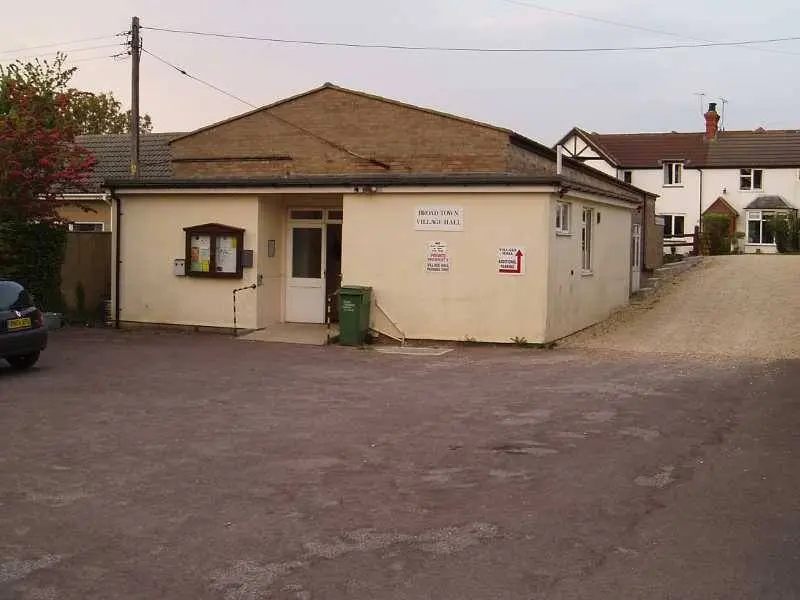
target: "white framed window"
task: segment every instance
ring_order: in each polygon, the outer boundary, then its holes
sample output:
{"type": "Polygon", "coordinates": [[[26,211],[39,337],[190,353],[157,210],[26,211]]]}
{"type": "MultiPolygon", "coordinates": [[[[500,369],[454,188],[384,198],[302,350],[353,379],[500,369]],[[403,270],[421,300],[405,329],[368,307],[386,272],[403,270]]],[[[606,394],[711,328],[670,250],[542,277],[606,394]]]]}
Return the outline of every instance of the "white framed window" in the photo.
{"type": "Polygon", "coordinates": [[[593,221],[594,211],[590,208],[584,208],[582,212],[581,237],[582,269],[584,274],[589,274],[592,272],[593,256],[593,221]]]}
{"type": "Polygon", "coordinates": [[[632,184],[632,171],[630,170],[623,170],[621,174],[621,179],[625,182],[623,183],[632,184]]]}
{"type": "Polygon", "coordinates": [[[775,244],[774,233],[774,229],[775,213],[772,211],[747,211],[747,244],[775,244]]]}
{"type": "Polygon", "coordinates": [[[556,218],[555,223],[556,233],[559,234],[565,235],[570,233],[570,221],[571,205],[566,202],[556,202],[556,218]]]}
{"type": "Polygon", "coordinates": [[[664,215],[657,215],[664,219],[664,238],[679,237],[685,237],[685,215],[662,214],[664,215]]]}
{"type": "Polygon", "coordinates": [[[73,222],[69,224],[69,231],[78,232],[104,232],[104,222],[73,222]]]}
{"type": "Polygon", "coordinates": [[[740,191],[759,191],[763,190],[763,169],[756,169],[744,168],[740,170],[740,191]]]}
{"type": "Polygon", "coordinates": [[[683,184],[682,178],[683,172],[683,162],[672,161],[663,163],[664,186],[679,186],[683,184]]]}

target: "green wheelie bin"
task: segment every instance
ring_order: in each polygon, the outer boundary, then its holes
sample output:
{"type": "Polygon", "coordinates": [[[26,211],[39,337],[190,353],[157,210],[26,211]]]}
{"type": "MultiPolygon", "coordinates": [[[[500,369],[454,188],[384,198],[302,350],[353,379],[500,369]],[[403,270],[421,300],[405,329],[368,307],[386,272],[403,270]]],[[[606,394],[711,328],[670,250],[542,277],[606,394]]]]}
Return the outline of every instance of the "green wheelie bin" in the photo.
{"type": "Polygon", "coordinates": [[[340,333],[339,338],[340,344],[350,346],[361,346],[365,341],[369,328],[372,288],[363,286],[345,286],[340,289],[339,318],[340,333]]]}

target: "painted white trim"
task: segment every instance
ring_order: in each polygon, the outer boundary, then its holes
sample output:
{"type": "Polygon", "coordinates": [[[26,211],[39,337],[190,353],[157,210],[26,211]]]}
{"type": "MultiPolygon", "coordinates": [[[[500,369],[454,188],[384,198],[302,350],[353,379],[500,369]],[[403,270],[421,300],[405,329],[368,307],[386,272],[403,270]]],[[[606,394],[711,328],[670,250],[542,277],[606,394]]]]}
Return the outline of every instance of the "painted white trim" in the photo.
{"type": "MultiPolygon", "coordinates": [[[[321,187],[294,187],[290,188],[268,187],[194,188],[129,188],[117,190],[115,194],[119,196],[190,195],[256,195],[260,196],[279,195],[304,195],[315,194],[360,195],[378,197],[382,194],[429,194],[433,192],[441,194],[456,194],[473,193],[486,194],[555,193],[559,191],[559,186],[499,184],[498,185],[420,186],[384,186],[371,193],[355,192],[351,186],[321,187]]],[[[575,198],[600,204],[625,208],[633,210],[641,204],[637,201],[610,198],[603,195],[568,188],[568,192],[565,198],[575,198]]]]}
{"type": "Polygon", "coordinates": [[[99,232],[105,232],[106,230],[105,223],[101,221],[85,221],[71,220],[68,225],[69,232],[76,231],[72,226],[76,224],[81,225],[99,225],[100,227],[99,232]]]}
{"type": "Polygon", "coordinates": [[[356,192],[352,186],[337,186],[323,187],[319,186],[297,187],[250,187],[244,186],[217,188],[128,188],[115,190],[115,194],[120,196],[137,195],[194,195],[198,194],[211,195],[230,195],[253,194],[261,195],[312,194],[350,194],[379,195],[383,193],[429,193],[433,190],[440,193],[519,193],[535,192],[550,193],[558,189],[553,186],[532,186],[508,184],[498,184],[496,185],[463,185],[442,186],[438,185],[416,186],[381,186],[373,193],[356,192]]]}
{"type": "Polygon", "coordinates": [[[75,201],[84,201],[91,200],[104,201],[109,202],[109,194],[104,192],[102,193],[68,193],[62,194],[58,196],[64,200],[75,201]]]}

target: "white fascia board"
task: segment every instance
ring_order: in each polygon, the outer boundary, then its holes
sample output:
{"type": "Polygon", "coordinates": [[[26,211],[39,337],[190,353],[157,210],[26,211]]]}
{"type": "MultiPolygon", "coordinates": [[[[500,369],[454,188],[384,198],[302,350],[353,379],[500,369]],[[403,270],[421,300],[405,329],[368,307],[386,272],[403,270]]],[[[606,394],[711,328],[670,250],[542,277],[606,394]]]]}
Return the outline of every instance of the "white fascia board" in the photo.
{"type": "Polygon", "coordinates": [[[553,185],[544,186],[520,185],[511,184],[503,185],[493,184],[491,185],[452,185],[448,186],[436,185],[414,186],[376,186],[376,192],[367,192],[355,191],[352,186],[322,187],[318,186],[302,187],[245,187],[201,188],[123,188],[114,190],[114,194],[120,196],[161,195],[233,195],[250,194],[254,195],[289,194],[323,194],[374,195],[378,196],[384,193],[404,193],[413,194],[437,192],[442,193],[552,193],[558,189],[553,185]]]}
{"type": "Polygon", "coordinates": [[[578,190],[569,189],[563,198],[568,199],[572,198],[575,199],[589,201],[596,203],[634,210],[643,205],[643,202],[610,198],[606,196],[578,190]]]}

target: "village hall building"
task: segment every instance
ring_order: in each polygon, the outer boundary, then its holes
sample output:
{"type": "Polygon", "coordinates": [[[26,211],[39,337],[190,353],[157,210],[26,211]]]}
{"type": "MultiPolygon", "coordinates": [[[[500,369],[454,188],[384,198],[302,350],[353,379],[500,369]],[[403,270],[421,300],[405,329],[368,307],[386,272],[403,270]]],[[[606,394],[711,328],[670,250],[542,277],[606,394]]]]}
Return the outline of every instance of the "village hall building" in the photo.
{"type": "Polygon", "coordinates": [[[237,288],[237,327],[263,330],[280,323],[324,323],[340,285],[372,287],[371,329],[401,339],[549,342],[591,325],[627,303],[638,283],[642,262],[642,236],[653,218],[655,196],[569,158],[510,130],[332,85],[326,85],[170,140],[170,176],[107,181],[113,215],[112,308],[116,322],[184,325],[230,329],[233,325],[232,291],[237,288]]]}

